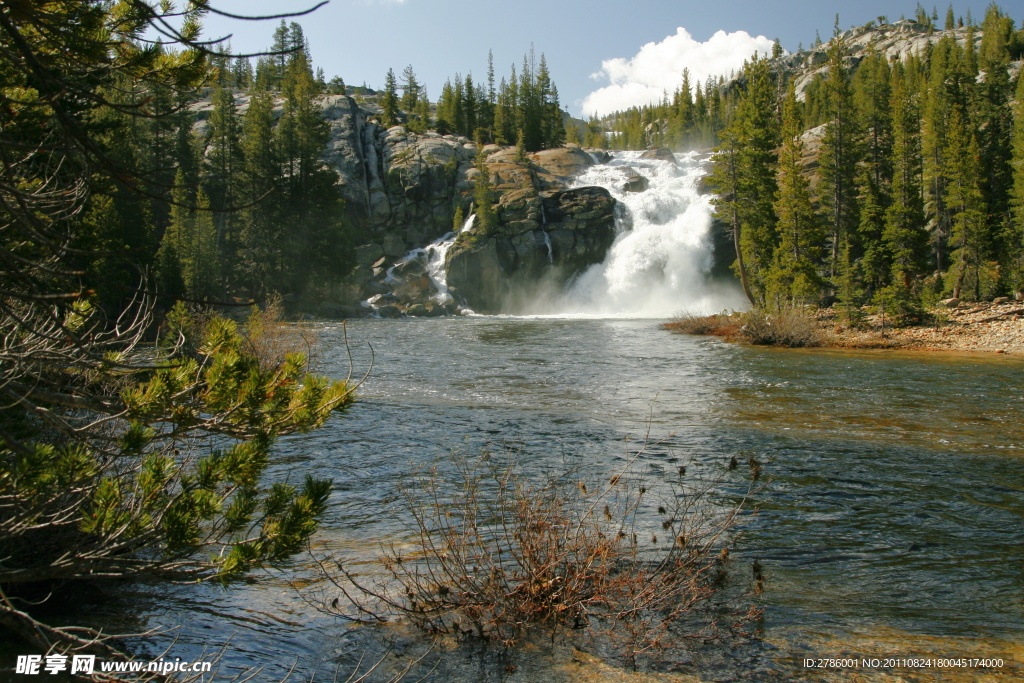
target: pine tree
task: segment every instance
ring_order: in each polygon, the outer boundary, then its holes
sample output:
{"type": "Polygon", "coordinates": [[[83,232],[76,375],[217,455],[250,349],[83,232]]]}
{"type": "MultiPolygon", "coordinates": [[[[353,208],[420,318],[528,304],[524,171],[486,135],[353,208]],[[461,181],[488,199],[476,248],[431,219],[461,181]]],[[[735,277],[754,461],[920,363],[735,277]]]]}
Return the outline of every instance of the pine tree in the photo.
{"type": "Polygon", "coordinates": [[[399,104],[397,96],[397,87],[396,78],[393,69],[389,69],[385,79],[385,86],[384,93],[381,103],[381,125],[385,128],[389,128],[398,124],[399,120],[399,104]]]}
{"type": "Polygon", "coordinates": [[[509,101],[508,86],[506,81],[503,77],[498,88],[497,99],[494,109],[493,128],[494,132],[493,134],[494,142],[500,145],[506,145],[511,143],[514,139],[512,132],[512,115],[509,101]]]}
{"type": "Polygon", "coordinates": [[[170,223],[163,235],[156,259],[156,267],[157,285],[161,293],[176,298],[186,296],[186,289],[184,278],[185,262],[187,258],[188,240],[192,235],[191,216],[192,212],[190,208],[195,205],[195,185],[188,184],[184,173],[180,168],[176,175],[172,195],[171,216],[170,223]]]}
{"type": "Polygon", "coordinates": [[[719,196],[715,201],[716,215],[732,227],[738,256],[737,266],[744,289],[752,303],[764,303],[770,270],[773,264],[777,220],[774,208],[777,190],[775,168],[779,133],[776,112],[774,87],[771,82],[768,60],[755,58],[743,67],[748,89],[742,95],[733,120],[722,133],[723,143],[713,159],[713,172],[709,181],[719,190],[719,196]]]}
{"type": "Polygon", "coordinates": [[[922,194],[922,167],[920,110],[918,89],[912,80],[913,72],[898,70],[892,91],[893,162],[892,202],[886,211],[884,231],[882,237],[884,246],[891,263],[891,283],[893,298],[898,301],[909,300],[913,293],[913,277],[925,267],[927,241],[922,194]]]}
{"type": "Polygon", "coordinates": [[[347,236],[340,221],[341,213],[340,197],[336,187],[336,173],[324,166],[321,156],[330,136],[329,124],[324,120],[317,99],[321,93],[321,85],[314,79],[304,51],[296,51],[290,60],[282,91],[286,98],[284,109],[276,131],[278,158],[285,174],[278,193],[282,223],[276,231],[281,237],[282,257],[278,285],[290,291],[302,293],[313,283],[323,286],[339,280],[352,261],[347,236]]]}
{"type": "Polygon", "coordinates": [[[250,205],[242,211],[238,277],[254,299],[270,292],[279,269],[280,243],[278,209],[280,198],[274,191],[278,189],[281,173],[273,133],[272,99],[266,91],[253,94],[243,120],[241,143],[243,155],[243,179],[244,199],[250,205]]]}
{"type": "Polygon", "coordinates": [[[421,91],[417,101],[415,110],[413,112],[413,120],[410,124],[416,132],[425,132],[431,128],[433,124],[431,117],[430,103],[428,97],[426,86],[421,86],[421,91]]]}
{"type": "Polygon", "coordinates": [[[201,188],[196,195],[196,209],[191,212],[187,242],[184,246],[182,277],[187,297],[194,300],[218,300],[222,298],[220,283],[220,260],[217,243],[217,233],[210,208],[210,201],[201,188]]]}
{"type": "Polygon", "coordinates": [[[464,83],[460,74],[456,74],[453,82],[452,91],[450,115],[451,115],[452,132],[457,135],[466,135],[466,114],[464,104],[464,83]]]}
{"type": "Polygon", "coordinates": [[[211,204],[218,212],[215,218],[217,238],[217,244],[233,248],[237,239],[238,215],[228,210],[238,205],[239,179],[242,162],[242,153],[239,139],[241,126],[233,95],[228,88],[216,88],[212,96],[213,109],[209,121],[206,161],[207,169],[206,182],[211,204]]]}
{"type": "Polygon", "coordinates": [[[465,78],[462,93],[462,108],[464,120],[462,130],[462,134],[470,138],[476,138],[478,102],[476,90],[470,73],[465,78]]]}
{"type": "Polygon", "coordinates": [[[450,80],[447,80],[443,86],[441,95],[437,103],[436,114],[436,127],[438,132],[443,135],[453,132],[454,128],[455,104],[455,93],[450,80]]]}
{"type": "Polygon", "coordinates": [[[413,113],[416,109],[419,101],[420,89],[420,85],[416,78],[412,65],[410,63],[403,71],[403,81],[402,86],[403,94],[401,100],[401,109],[408,113],[413,113]]]}
{"type": "Polygon", "coordinates": [[[1013,184],[1011,204],[1012,210],[1012,220],[1005,233],[1003,242],[1006,246],[1006,261],[1008,268],[1006,280],[1010,288],[1019,295],[1024,295],[1024,79],[1018,75],[1013,116],[1012,151],[1012,162],[1013,184]]]}
{"type": "MultiPolygon", "coordinates": [[[[857,288],[850,283],[856,282],[851,270],[855,257],[852,244],[858,224],[856,173],[860,158],[857,143],[858,134],[847,69],[844,61],[845,43],[841,40],[837,16],[834,35],[828,46],[828,71],[824,86],[827,125],[822,140],[820,156],[820,197],[822,207],[827,217],[831,254],[829,267],[833,285],[847,296],[853,296],[857,288]]],[[[847,297],[841,301],[848,313],[857,303],[847,297]]]]}
{"type": "Polygon", "coordinates": [[[951,100],[946,85],[950,59],[956,59],[956,43],[952,37],[944,36],[930,53],[928,61],[928,81],[923,110],[922,124],[923,180],[925,199],[925,208],[927,225],[931,238],[935,268],[940,271],[945,269],[944,250],[950,234],[951,215],[945,201],[947,180],[946,174],[948,151],[948,130],[951,113],[951,100]]]}
{"type": "Polygon", "coordinates": [[[815,300],[820,294],[821,282],[817,271],[822,235],[820,220],[813,208],[808,181],[803,172],[802,160],[804,147],[802,137],[801,117],[792,80],[788,87],[783,108],[782,131],[782,146],[778,161],[778,192],[774,206],[777,217],[778,246],[775,250],[772,269],[769,275],[767,300],[777,307],[783,302],[806,302],[815,300]]]}
{"type": "Polygon", "coordinates": [[[279,88],[287,65],[289,52],[293,47],[291,40],[291,34],[285,20],[281,19],[279,26],[275,28],[270,52],[273,54],[265,59],[265,71],[268,88],[275,90],[279,88]]]}
{"type": "Polygon", "coordinates": [[[981,189],[985,200],[987,219],[987,232],[999,243],[998,252],[1001,257],[1002,273],[1007,274],[1013,271],[1012,255],[1014,251],[1012,243],[1001,238],[1010,234],[1013,175],[1011,163],[1013,122],[1010,106],[1012,91],[1008,70],[1010,61],[1009,46],[1013,33],[1013,23],[996,5],[988,7],[982,28],[983,36],[979,53],[979,67],[986,76],[972,87],[972,119],[978,142],[982,163],[981,189]]]}
{"type": "Polygon", "coordinates": [[[986,219],[984,199],[979,183],[981,174],[979,149],[976,138],[964,112],[954,109],[950,125],[950,153],[948,158],[946,174],[948,178],[945,200],[953,216],[949,243],[952,250],[949,283],[953,298],[961,298],[965,285],[977,299],[981,297],[983,285],[983,260],[985,255],[986,229],[986,219]]]}
{"type": "Polygon", "coordinates": [[[488,234],[497,226],[497,215],[494,207],[495,197],[493,185],[490,174],[482,148],[478,146],[475,163],[476,168],[479,172],[476,176],[473,186],[473,194],[476,211],[476,218],[473,227],[482,234],[488,234]]]}

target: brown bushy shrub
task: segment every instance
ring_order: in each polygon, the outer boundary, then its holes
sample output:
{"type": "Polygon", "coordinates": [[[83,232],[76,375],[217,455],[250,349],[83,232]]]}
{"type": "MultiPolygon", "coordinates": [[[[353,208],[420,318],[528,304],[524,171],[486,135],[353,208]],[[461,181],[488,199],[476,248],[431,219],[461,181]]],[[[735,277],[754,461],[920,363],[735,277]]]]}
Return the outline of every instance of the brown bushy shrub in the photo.
{"type": "Polygon", "coordinates": [[[690,313],[680,314],[667,323],[663,324],[662,328],[678,334],[710,335],[736,339],[759,345],[773,345],[791,347],[805,347],[822,345],[824,337],[815,318],[802,309],[790,308],[771,313],[756,308],[744,313],[724,313],[705,315],[690,313]]]}
{"type": "Polygon", "coordinates": [[[690,312],[677,314],[670,322],[662,324],[662,328],[678,334],[709,335],[728,337],[735,337],[741,333],[742,319],[742,313],[730,314],[725,312],[716,314],[703,314],[690,312]]]}
{"type": "Polygon", "coordinates": [[[823,337],[818,321],[802,309],[790,308],[771,313],[756,308],[743,314],[744,323],[741,330],[744,339],[753,344],[792,347],[808,347],[821,345],[823,337]]]}
{"type": "MultiPolygon", "coordinates": [[[[405,487],[401,495],[412,520],[411,541],[385,547],[381,559],[385,578],[364,579],[339,560],[325,575],[355,610],[356,618],[385,620],[393,616],[404,617],[427,633],[478,639],[511,647],[528,632],[584,637],[614,651],[634,669],[640,656],[651,656],[688,638],[713,638],[719,633],[710,602],[725,588],[729,565],[729,531],[736,522],[740,505],[718,505],[711,492],[722,483],[721,477],[684,483],[680,467],[680,482],[648,481],[628,476],[626,467],[607,482],[584,482],[570,472],[531,481],[518,474],[513,466],[457,459],[455,483],[434,469],[405,487]]],[[[325,597],[318,602],[320,608],[335,614],[346,611],[325,597]]],[[[735,617],[730,628],[755,616],[754,608],[735,617]]]]}
{"type": "Polygon", "coordinates": [[[270,298],[262,308],[254,305],[243,329],[243,335],[253,353],[259,360],[261,367],[272,367],[284,361],[287,356],[295,354],[302,354],[306,360],[307,365],[315,369],[319,362],[319,336],[316,329],[307,324],[284,321],[284,310],[281,298],[276,296],[270,298]]]}

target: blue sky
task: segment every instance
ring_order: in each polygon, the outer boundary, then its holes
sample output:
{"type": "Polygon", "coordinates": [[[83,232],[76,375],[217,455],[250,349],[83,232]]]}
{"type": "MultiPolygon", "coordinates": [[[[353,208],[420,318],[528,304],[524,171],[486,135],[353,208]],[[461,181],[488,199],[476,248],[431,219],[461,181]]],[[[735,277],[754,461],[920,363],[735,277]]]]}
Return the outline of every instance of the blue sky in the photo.
{"type": "MultiPolygon", "coordinates": [[[[538,55],[545,54],[564,107],[577,116],[587,109],[614,107],[641,96],[636,87],[651,87],[659,71],[714,70],[717,65],[741,62],[752,50],[776,37],[790,51],[814,41],[816,30],[828,40],[838,11],[842,28],[859,25],[884,14],[891,20],[914,14],[917,3],[911,0],[861,0],[853,3],[830,0],[790,2],[743,0],[644,0],[631,4],[624,0],[516,0],[500,3],[487,0],[334,0],[311,15],[298,19],[310,41],[315,65],[323,68],[328,78],[340,74],[347,84],[380,87],[389,66],[398,74],[409,63],[435,100],[446,78],[471,71],[476,80],[485,76],[488,50],[493,50],[497,76],[507,75],[512,62],[519,64],[532,42],[538,55]],[[596,95],[591,94],[611,84],[610,76],[621,86],[596,95]]],[[[275,22],[244,22],[212,16],[205,20],[207,37],[231,35],[235,52],[264,50],[270,43],[275,22]]],[[[214,7],[240,14],[266,14],[298,10],[316,4],[293,0],[213,0],[214,7]]],[[[954,2],[955,13],[965,16],[968,9],[980,21],[988,1],[954,2]]],[[[1020,26],[1024,11],[1015,3],[1001,3],[1020,26]]],[[[940,22],[949,3],[939,6],[940,22]]]]}

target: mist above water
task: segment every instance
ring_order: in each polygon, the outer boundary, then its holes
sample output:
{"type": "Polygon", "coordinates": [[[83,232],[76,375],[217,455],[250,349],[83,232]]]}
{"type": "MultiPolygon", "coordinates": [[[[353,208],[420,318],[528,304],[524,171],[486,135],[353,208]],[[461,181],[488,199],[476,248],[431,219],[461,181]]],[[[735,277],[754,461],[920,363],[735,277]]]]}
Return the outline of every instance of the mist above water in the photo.
{"type": "Polygon", "coordinates": [[[712,214],[711,196],[699,194],[700,177],[707,174],[703,164],[693,153],[678,156],[679,163],[641,158],[641,152],[617,152],[609,163],[594,166],[577,178],[575,186],[600,186],[606,188],[619,203],[616,218],[617,236],[604,261],[579,274],[560,291],[546,291],[527,304],[523,313],[545,315],[567,315],[590,317],[665,318],[684,311],[716,312],[726,308],[744,308],[744,298],[735,282],[714,282],[710,277],[713,261],[711,232],[712,214]],[[624,190],[630,169],[647,179],[649,186],[643,193],[624,190]]]}

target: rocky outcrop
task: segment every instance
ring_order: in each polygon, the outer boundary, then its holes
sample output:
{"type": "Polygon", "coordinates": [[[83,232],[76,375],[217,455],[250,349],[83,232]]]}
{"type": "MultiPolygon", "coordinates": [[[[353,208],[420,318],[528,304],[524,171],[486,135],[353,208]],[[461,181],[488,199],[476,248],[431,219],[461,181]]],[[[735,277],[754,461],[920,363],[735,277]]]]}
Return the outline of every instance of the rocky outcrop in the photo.
{"type": "Polygon", "coordinates": [[[455,210],[462,200],[460,190],[467,186],[466,173],[470,170],[476,147],[466,138],[428,133],[419,136],[398,125],[386,130],[368,117],[351,96],[334,95],[323,98],[324,116],[330,124],[330,139],[324,160],[339,173],[339,184],[350,224],[357,228],[357,241],[383,243],[385,235],[391,235],[392,250],[401,254],[449,231],[455,210]]]}
{"type": "MultiPolygon", "coordinates": [[[[500,311],[516,293],[523,293],[538,281],[561,282],[582,268],[601,261],[614,238],[614,199],[602,188],[569,189],[576,176],[595,163],[595,156],[574,146],[545,150],[517,160],[516,149],[489,144],[478,152],[485,155],[484,165],[499,198],[496,208],[496,225],[486,232],[476,229],[463,233],[449,252],[445,267],[450,296],[457,302],[479,311],[500,311]]],[[[460,206],[468,217],[472,211],[472,188],[481,171],[474,163],[478,148],[463,138],[428,133],[418,135],[399,126],[374,135],[379,142],[375,155],[365,150],[366,172],[361,175],[348,158],[334,160],[335,168],[347,170],[349,179],[366,184],[366,192],[353,198],[365,199],[366,236],[371,240],[357,248],[358,267],[354,276],[364,297],[380,296],[374,304],[393,306],[423,315],[418,305],[432,306],[441,295],[427,274],[424,253],[389,269],[406,251],[419,248],[453,230],[453,214],[460,206]]],[[[360,122],[354,117],[338,126],[342,133],[360,122]]],[[[356,137],[347,132],[341,140],[356,137]]]]}
{"type": "MultiPolygon", "coordinates": [[[[385,129],[375,121],[376,108],[362,106],[348,95],[331,95],[321,98],[322,113],[329,126],[329,140],[322,159],[339,174],[337,184],[345,204],[346,218],[356,242],[356,267],[346,291],[352,293],[334,302],[326,302],[316,310],[324,314],[350,314],[355,303],[372,298],[378,314],[439,315],[454,309],[435,304],[444,297],[426,270],[426,258],[402,258],[452,231],[456,211],[471,215],[474,181],[481,172],[475,165],[478,147],[465,137],[428,132],[417,134],[400,125],[385,129]]],[[[578,175],[592,165],[609,160],[602,150],[585,151],[576,146],[540,151],[518,160],[515,148],[488,145],[480,150],[498,197],[497,224],[488,234],[466,233],[450,254],[459,299],[480,310],[496,310],[509,292],[531,279],[566,276],[602,259],[614,236],[614,199],[601,188],[568,189],[578,175]]],[[[205,127],[213,107],[209,98],[193,104],[199,130],[205,127]]],[[[249,95],[235,93],[240,113],[248,109],[249,95]]],[[[283,113],[283,99],[274,102],[275,119],[283,113]]]]}
{"type": "Polygon", "coordinates": [[[446,263],[449,292],[475,311],[495,313],[513,309],[518,301],[536,296],[540,288],[548,286],[560,287],[566,280],[587,267],[602,260],[615,238],[614,212],[616,203],[606,189],[598,187],[584,187],[551,192],[539,192],[526,188],[504,194],[498,206],[498,225],[488,232],[476,228],[462,234],[448,253],[446,263]]]}
{"type": "MultiPolygon", "coordinates": [[[[832,40],[839,40],[843,42],[844,61],[848,67],[855,68],[870,52],[877,52],[889,60],[904,60],[914,55],[921,56],[929,45],[935,44],[949,34],[963,47],[967,44],[968,30],[965,26],[948,31],[931,30],[927,25],[910,20],[902,19],[891,23],[878,24],[874,22],[846,30],[832,40]]],[[[804,100],[807,88],[815,77],[828,71],[828,51],[833,41],[829,41],[812,48],[773,59],[772,63],[775,68],[794,77],[794,85],[798,100],[804,100]]],[[[981,30],[974,29],[975,49],[979,48],[983,34],[981,30]]]]}

